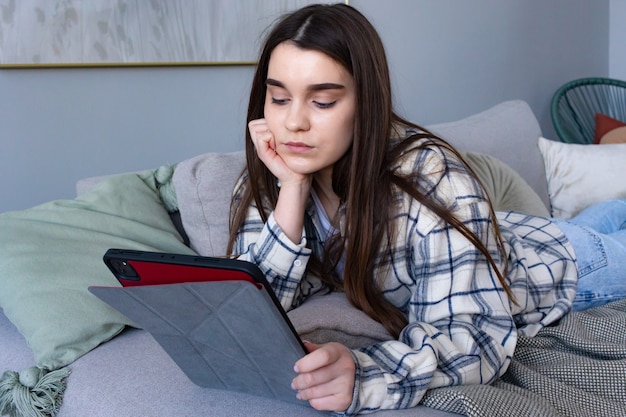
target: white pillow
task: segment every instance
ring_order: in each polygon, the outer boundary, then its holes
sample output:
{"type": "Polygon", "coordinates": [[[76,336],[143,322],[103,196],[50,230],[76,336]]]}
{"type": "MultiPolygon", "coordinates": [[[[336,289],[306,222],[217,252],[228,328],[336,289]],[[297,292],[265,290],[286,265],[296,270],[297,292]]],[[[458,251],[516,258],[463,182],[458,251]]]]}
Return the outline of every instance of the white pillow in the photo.
{"type": "Polygon", "coordinates": [[[544,161],[552,216],[559,218],[571,218],[587,207],[596,203],[617,198],[626,198],[626,144],[580,145],[559,142],[540,137],[538,145],[544,161]]]}

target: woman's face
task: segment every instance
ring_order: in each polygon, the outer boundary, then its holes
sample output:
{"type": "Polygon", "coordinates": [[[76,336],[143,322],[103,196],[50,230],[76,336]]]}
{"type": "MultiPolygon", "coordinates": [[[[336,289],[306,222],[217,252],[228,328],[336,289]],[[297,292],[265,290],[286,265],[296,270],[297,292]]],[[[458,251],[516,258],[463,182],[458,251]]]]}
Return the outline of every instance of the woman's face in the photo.
{"type": "Polygon", "coordinates": [[[282,158],[290,169],[301,174],[332,173],[332,166],[348,151],[353,139],[353,127],[355,108],[355,92],[353,78],[343,66],[328,56],[318,51],[301,49],[289,42],[284,42],[274,49],[270,57],[266,83],[267,89],[264,111],[267,126],[274,136],[276,151],[282,158]]]}

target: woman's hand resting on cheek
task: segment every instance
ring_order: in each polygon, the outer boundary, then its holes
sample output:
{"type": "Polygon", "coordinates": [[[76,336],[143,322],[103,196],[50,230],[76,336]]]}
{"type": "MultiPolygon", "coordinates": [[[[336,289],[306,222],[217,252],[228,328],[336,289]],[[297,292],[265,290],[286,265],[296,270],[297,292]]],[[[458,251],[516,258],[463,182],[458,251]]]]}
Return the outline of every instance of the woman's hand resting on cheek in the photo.
{"type": "Polygon", "coordinates": [[[341,412],[346,410],[352,402],[355,379],[355,365],[353,357],[349,349],[344,345],[337,343],[328,343],[321,345],[316,345],[305,341],[305,346],[310,353],[296,363],[294,369],[299,374],[292,382],[292,388],[298,391],[297,398],[308,401],[314,409],[341,412]]]}
{"type": "Polygon", "coordinates": [[[265,119],[257,119],[249,122],[248,126],[252,140],[259,158],[274,175],[278,178],[282,185],[288,184],[294,182],[300,182],[311,183],[311,176],[307,174],[298,174],[289,169],[282,157],[278,154],[276,141],[274,135],[269,129],[265,119]]]}
{"type": "Polygon", "coordinates": [[[277,151],[277,144],[274,136],[267,126],[265,119],[257,119],[249,122],[248,126],[252,140],[259,158],[280,182],[281,186],[274,213],[275,220],[289,239],[296,244],[301,242],[302,236],[304,212],[310,194],[312,183],[312,175],[297,173],[290,169],[277,151]]]}

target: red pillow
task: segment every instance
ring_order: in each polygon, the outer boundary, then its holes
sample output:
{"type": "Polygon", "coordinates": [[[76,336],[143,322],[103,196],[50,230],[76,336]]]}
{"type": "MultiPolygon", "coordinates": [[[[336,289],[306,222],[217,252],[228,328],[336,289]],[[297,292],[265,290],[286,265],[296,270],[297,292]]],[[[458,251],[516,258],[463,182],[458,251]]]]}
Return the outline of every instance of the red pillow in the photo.
{"type": "Polygon", "coordinates": [[[594,144],[621,143],[626,143],[626,123],[612,118],[603,114],[596,113],[595,118],[595,129],[594,144]]]}

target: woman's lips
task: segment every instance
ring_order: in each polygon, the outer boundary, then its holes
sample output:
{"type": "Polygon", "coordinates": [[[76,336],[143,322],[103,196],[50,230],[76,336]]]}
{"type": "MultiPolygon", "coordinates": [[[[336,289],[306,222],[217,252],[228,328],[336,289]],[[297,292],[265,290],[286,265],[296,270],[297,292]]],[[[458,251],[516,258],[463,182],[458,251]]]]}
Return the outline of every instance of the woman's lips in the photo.
{"type": "Polygon", "coordinates": [[[309,151],[314,148],[313,147],[301,142],[289,142],[284,145],[290,152],[295,153],[304,153],[309,151]]]}

